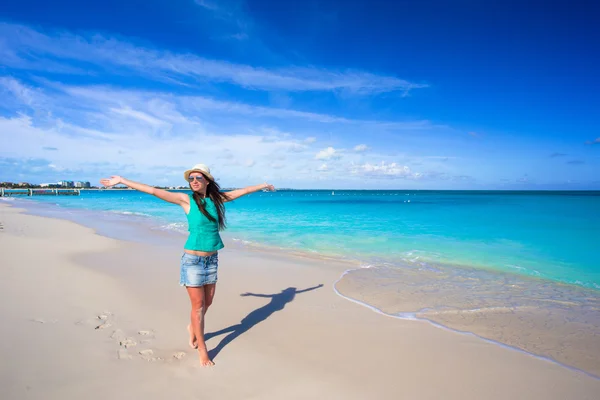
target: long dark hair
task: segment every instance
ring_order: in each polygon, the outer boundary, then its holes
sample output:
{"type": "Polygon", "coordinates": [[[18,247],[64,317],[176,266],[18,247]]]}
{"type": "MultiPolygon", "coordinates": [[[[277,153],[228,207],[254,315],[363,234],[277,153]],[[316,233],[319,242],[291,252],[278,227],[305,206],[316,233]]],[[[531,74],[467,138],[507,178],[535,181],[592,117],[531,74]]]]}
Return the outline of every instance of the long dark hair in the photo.
{"type": "MultiPolygon", "coordinates": [[[[218,226],[220,231],[226,229],[226,222],[224,202],[226,195],[220,191],[220,186],[216,182],[203,174],[202,175],[207,182],[206,197],[208,197],[212,200],[216,207],[218,216],[218,226]]],[[[216,222],[215,218],[207,212],[204,199],[200,193],[193,191],[190,183],[190,188],[193,192],[193,197],[201,213],[211,221],[216,222]]]]}

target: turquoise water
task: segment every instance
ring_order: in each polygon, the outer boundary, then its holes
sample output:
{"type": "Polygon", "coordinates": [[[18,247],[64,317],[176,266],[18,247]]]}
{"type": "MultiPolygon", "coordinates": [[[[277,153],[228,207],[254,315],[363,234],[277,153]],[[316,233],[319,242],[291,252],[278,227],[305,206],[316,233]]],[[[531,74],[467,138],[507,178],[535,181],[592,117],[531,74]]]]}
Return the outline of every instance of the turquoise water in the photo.
{"type": "MultiPolygon", "coordinates": [[[[600,192],[400,191],[307,191],[258,192],[227,204],[228,229],[224,235],[242,242],[358,260],[367,265],[411,265],[447,264],[507,272],[544,278],[600,290],[600,252],[597,247],[600,236],[600,192]]],[[[140,192],[125,190],[105,190],[101,191],[82,191],[80,196],[35,196],[27,199],[59,206],[61,210],[78,209],[92,212],[99,218],[113,216],[143,221],[154,229],[186,232],[185,216],[181,208],[140,192]]]]}

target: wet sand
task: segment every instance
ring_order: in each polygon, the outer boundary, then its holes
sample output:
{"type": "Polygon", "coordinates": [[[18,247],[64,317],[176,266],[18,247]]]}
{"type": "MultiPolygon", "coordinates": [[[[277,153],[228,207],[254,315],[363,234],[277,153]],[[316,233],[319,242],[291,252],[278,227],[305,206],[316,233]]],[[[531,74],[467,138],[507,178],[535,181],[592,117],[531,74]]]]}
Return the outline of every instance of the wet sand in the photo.
{"type": "Polygon", "coordinates": [[[427,320],[461,332],[470,332],[487,339],[544,357],[600,377],[600,291],[509,274],[470,270],[446,270],[442,267],[425,269],[408,266],[404,268],[365,268],[348,272],[336,286],[342,295],[376,307],[386,314],[427,320]]]}

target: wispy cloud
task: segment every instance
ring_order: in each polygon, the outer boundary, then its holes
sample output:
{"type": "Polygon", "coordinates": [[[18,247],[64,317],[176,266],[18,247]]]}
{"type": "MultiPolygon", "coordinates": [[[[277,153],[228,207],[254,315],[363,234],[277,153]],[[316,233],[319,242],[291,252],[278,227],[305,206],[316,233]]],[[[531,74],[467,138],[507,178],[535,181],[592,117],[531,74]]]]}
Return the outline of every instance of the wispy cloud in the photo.
{"type": "Polygon", "coordinates": [[[405,92],[415,89],[424,88],[429,85],[411,82],[392,76],[378,75],[363,71],[349,70],[330,70],[321,68],[295,66],[271,69],[204,58],[191,53],[178,53],[136,45],[130,41],[94,34],[83,36],[64,31],[46,33],[21,25],[0,22],[0,64],[8,67],[18,69],[48,71],[50,63],[63,67],[65,71],[81,68],[82,63],[86,63],[86,71],[100,71],[113,74],[125,74],[133,72],[154,79],[187,83],[197,82],[228,83],[252,90],[281,90],[293,92],[312,91],[343,91],[360,95],[367,95],[398,91],[405,92]]]}
{"type": "Polygon", "coordinates": [[[211,13],[213,17],[234,25],[243,32],[253,23],[243,9],[243,2],[240,0],[195,0],[196,4],[211,13]]]}
{"type": "MultiPolygon", "coordinates": [[[[386,121],[351,119],[328,114],[316,113],[283,108],[259,106],[236,102],[224,101],[202,96],[177,96],[160,92],[123,90],[104,86],[77,86],[53,85],[58,89],[71,96],[97,103],[120,105],[129,103],[134,104],[146,103],[151,100],[162,101],[164,106],[168,104],[171,109],[184,108],[191,111],[206,110],[223,113],[282,119],[298,119],[329,124],[343,124],[372,127],[393,130],[417,130],[430,129],[435,126],[430,122],[425,120],[405,121],[386,121]]],[[[308,137],[305,142],[310,144],[317,140],[313,137],[308,137]]],[[[131,110],[120,111],[124,113],[131,112],[131,110]]]]}
{"type": "Polygon", "coordinates": [[[40,96],[40,93],[36,93],[36,90],[28,87],[22,84],[17,80],[11,77],[7,76],[0,76],[0,93],[4,92],[5,96],[2,96],[5,102],[8,94],[12,95],[18,101],[28,106],[33,105],[34,101],[39,100],[40,96]]]}
{"type": "MultiPolygon", "coordinates": [[[[7,99],[15,108],[8,116],[0,117],[0,132],[11,132],[15,139],[0,146],[0,157],[10,157],[19,154],[44,160],[60,169],[47,168],[49,176],[92,180],[100,174],[117,173],[151,182],[178,184],[182,167],[205,161],[230,185],[251,180],[285,179],[293,188],[293,182],[312,182],[311,173],[338,182],[361,182],[360,176],[371,175],[374,179],[369,182],[406,174],[399,168],[402,156],[360,151],[368,148],[367,144],[327,146],[332,136],[318,137],[306,134],[326,131],[353,132],[384,132],[391,127],[405,129],[412,134],[415,129],[427,133],[434,127],[426,121],[407,122],[365,121],[294,110],[264,107],[224,101],[198,96],[181,96],[171,93],[137,90],[126,90],[105,86],[73,86],[44,80],[41,86],[35,88],[13,78],[0,80],[0,90],[5,86],[20,88],[14,91],[5,90],[7,99]],[[160,180],[154,168],[161,164],[160,180]],[[322,147],[316,150],[313,144],[322,142],[322,147]],[[84,170],[85,176],[72,176],[84,170]],[[20,96],[27,92],[32,96],[20,96]]],[[[433,179],[446,179],[442,172],[417,174],[411,170],[410,180],[421,176],[433,179]]],[[[425,157],[420,157],[424,169],[446,169],[425,157]]]]}
{"type": "Polygon", "coordinates": [[[351,166],[351,172],[355,174],[373,177],[396,179],[422,179],[424,175],[422,173],[414,172],[407,166],[403,166],[396,163],[387,163],[383,161],[378,164],[367,163],[351,166]]]}
{"type": "Polygon", "coordinates": [[[600,144],[600,137],[599,137],[594,140],[590,141],[586,141],[585,144],[589,145],[593,145],[600,144]]]}
{"type": "Polygon", "coordinates": [[[567,155],[568,154],[562,153],[553,153],[548,157],[552,158],[563,157],[567,155]]]}
{"type": "Polygon", "coordinates": [[[218,2],[217,1],[205,0],[195,0],[195,3],[202,7],[212,11],[217,11],[221,9],[218,2]]]}
{"type": "Polygon", "coordinates": [[[235,34],[228,35],[224,38],[227,38],[236,40],[240,41],[247,40],[249,37],[247,33],[237,33],[235,34]]]}

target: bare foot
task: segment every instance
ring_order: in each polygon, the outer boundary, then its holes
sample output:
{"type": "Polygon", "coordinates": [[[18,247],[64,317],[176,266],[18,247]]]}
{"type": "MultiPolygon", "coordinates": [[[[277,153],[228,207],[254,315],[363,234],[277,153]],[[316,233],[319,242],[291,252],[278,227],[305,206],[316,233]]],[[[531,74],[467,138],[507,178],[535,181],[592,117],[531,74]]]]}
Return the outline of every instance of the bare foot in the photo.
{"type": "Polygon", "coordinates": [[[192,329],[191,324],[188,324],[187,329],[189,333],[190,337],[189,342],[189,346],[194,349],[198,348],[197,347],[197,341],[194,333],[192,329]]]}
{"type": "Polygon", "coordinates": [[[201,365],[201,366],[205,367],[209,366],[213,366],[215,365],[213,361],[210,358],[206,350],[207,349],[198,349],[199,357],[201,365]]]}

